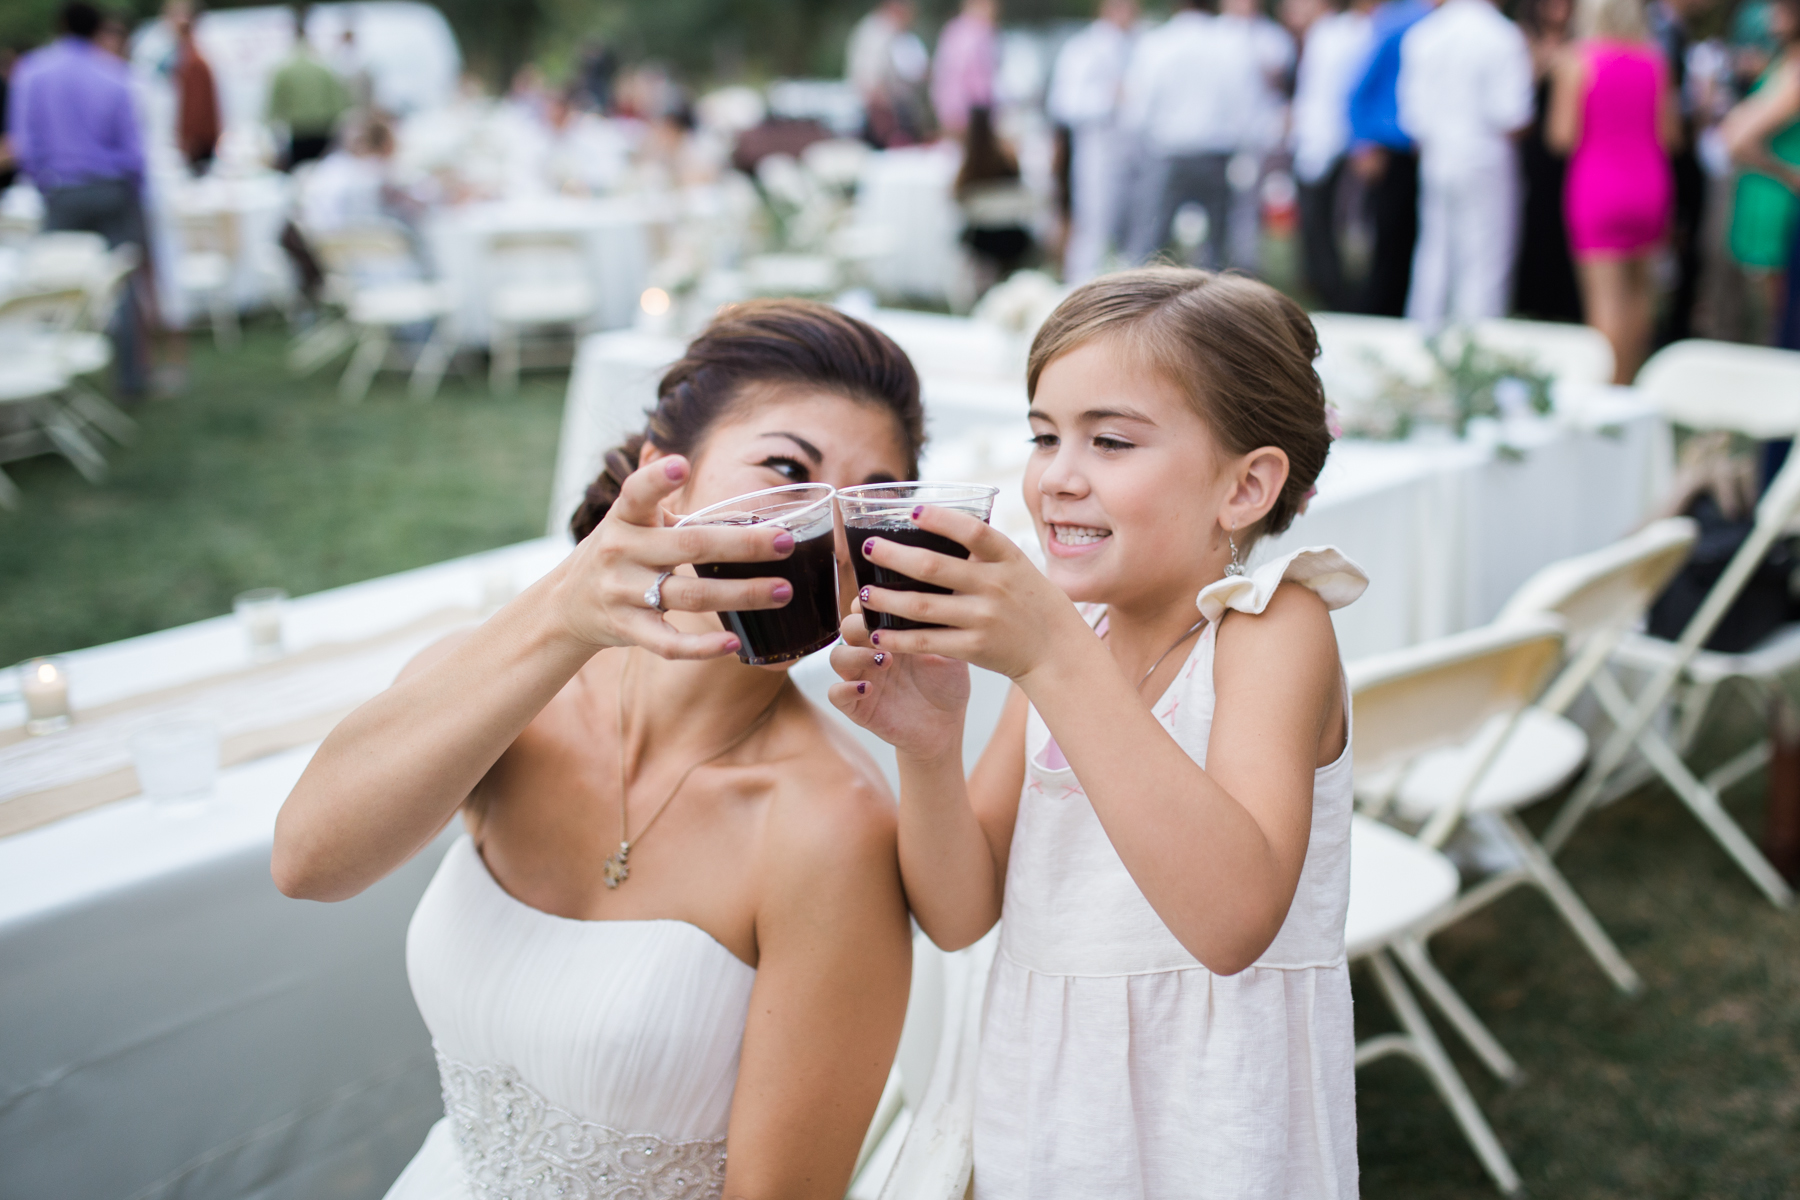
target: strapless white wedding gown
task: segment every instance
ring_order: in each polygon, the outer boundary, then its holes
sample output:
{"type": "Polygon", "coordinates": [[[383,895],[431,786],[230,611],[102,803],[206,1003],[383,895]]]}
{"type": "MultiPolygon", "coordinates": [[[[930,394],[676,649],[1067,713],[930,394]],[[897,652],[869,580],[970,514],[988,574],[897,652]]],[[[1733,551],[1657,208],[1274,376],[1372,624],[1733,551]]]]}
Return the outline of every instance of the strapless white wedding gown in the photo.
{"type": "Polygon", "coordinates": [[[553,916],[514,900],[496,882],[466,835],[454,843],[415,912],[406,943],[411,986],[436,1050],[447,1112],[387,1195],[387,1200],[602,1200],[710,1200],[722,1194],[730,1109],[755,971],[697,926],[679,921],[580,921],[553,916]]]}

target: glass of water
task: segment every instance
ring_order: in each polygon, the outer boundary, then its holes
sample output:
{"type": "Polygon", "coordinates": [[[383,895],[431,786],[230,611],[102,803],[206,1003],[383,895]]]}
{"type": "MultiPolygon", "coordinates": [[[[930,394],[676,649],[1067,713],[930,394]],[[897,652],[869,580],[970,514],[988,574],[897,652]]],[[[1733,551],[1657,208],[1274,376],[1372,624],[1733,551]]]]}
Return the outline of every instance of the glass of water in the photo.
{"type": "Polygon", "coordinates": [[[186,815],[198,812],[214,797],[220,757],[220,738],[217,724],[203,717],[184,717],[160,721],[142,728],[129,741],[142,792],[155,810],[171,815],[186,815]]]}

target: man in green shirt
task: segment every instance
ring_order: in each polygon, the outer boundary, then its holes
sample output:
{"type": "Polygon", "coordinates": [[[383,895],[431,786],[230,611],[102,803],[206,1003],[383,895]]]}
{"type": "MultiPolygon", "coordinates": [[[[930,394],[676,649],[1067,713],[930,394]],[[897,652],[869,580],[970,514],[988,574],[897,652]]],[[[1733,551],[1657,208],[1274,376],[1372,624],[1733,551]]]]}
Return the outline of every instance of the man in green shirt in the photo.
{"type": "Polygon", "coordinates": [[[328,148],[337,120],[352,106],[353,100],[344,84],[317,54],[305,35],[306,9],[296,7],[294,50],[275,72],[270,85],[266,114],[271,122],[286,126],[289,146],[282,167],[290,172],[298,164],[322,157],[328,148]]]}

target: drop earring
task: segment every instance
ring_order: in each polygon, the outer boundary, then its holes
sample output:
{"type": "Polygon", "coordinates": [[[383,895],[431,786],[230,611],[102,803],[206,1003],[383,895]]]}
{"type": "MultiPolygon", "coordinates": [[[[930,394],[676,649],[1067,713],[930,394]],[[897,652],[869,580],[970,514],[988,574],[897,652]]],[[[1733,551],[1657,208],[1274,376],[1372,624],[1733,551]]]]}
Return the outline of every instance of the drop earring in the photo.
{"type": "Polygon", "coordinates": [[[1234,530],[1228,530],[1227,535],[1228,542],[1231,552],[1231,560],[1225,568],[1225,575],[1229,577],[1234,576],[1240,576],[1244,574],[1244,570],[1239,551],[1234,538],[1234,530]]]}

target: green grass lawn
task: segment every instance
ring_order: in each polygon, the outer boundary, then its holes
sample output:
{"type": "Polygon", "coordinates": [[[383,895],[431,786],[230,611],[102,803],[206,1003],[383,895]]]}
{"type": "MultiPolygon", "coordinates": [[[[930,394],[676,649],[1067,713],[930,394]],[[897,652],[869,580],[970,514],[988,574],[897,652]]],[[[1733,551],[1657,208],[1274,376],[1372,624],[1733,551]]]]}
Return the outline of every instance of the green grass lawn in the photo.
{"type": "Polygon", "coordinates": [[[136,412],[141,434],[131,446],[108,449],[111,471],[103,484],[91,486],[60,458],[42,457],[5,466],[25,496],[18,511],[0,510],[0,664],[133,636],[229,611],[234,594],[252,587],[275,586],[300,595],[539,536],[544,529],[566,375],[528,374],[516,395],[496,399],[481,378],[449,377],[436,400],[418,405],[406,397],[404,375],[383,374],[361,405],[343,404],[334,389],[341,362],[299,381],[284,369],[285,329],[263,323],[249,328],[241,350],[221,355],[203,338],[192,339],[191,387],[183,397],[148,402],[136,412]]]}
{"type": "MultiPolygon", "coordinates": [[[[0,515],[0,663],[121,638],[224,612],[238,590],[272,584],[302,594],[532,537],[542,533],[564,385],[561,376],[532,376],[514,399],[492,399],[482,382],[451,379],[433,404],[409,403],[402,380],[386,376],[360,407],[337,401],[334,372],[296,382],[282,368],[283,333],[263,325],[232,355],[195,343],[191,393],[141,409],[142,438],[113,454],[110,480],[92,488],[57,458],[9,466],[25,495],[21,510],[0,515]]],[[[1587,1198],[1800,1196],[1800,916],[1771,908],[1667,793],[1656,791],[1599,813],[1578,833],[1560,863],[1647,981],[1642,996],[1620,997],[1538,895],[1521,891],[1434,939],[1433,951],[1449,977],[1528,1074],[1518,1088],[1499,1087],[1445,1028],[1443,1037],[1535,1197],[1587,1198]]],[[[1423,1073],[1405,1059],[1388,1059],[1361,1072],[1358,1083],[1363,1193],[1370,1197],[1483,1197],[1496,1195],[1423,1073]]],[[[1362,1035],[1395,1027],[1378,990],[1359,977],[1357,1019],[1362,1035]]],[[[1759,782],[1739,788],[1746,827],[1757,829],[1759,782]]]]}

